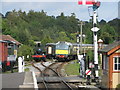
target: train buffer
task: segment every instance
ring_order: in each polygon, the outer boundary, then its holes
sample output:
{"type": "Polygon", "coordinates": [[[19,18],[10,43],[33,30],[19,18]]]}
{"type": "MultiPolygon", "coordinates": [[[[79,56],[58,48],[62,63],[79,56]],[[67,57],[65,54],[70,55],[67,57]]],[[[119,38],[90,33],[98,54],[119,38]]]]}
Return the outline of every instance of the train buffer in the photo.
{"type": "MultiPolygon", "coordinates": [[[[44,81],[53,83],[54,82],[59,82],[63,80],[65,80],[67,82],[71,83],[75,83],[84,82],[82,83],[86,82],[86,80],[81,78],[77,76],[69,76],[65,77],[45,77],[44,76],[44,81]]],[[[39,77],[38,79],[37,77],[37,82],[42,82],[43,78],[43,77],[39,77]]]]}

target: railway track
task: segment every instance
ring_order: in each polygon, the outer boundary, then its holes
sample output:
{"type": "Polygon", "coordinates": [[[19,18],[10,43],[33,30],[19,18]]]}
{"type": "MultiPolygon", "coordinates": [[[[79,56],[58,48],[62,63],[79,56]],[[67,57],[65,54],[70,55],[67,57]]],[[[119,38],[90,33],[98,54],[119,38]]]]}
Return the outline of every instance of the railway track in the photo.
{"type": "Polygon", "coordinates": [[[65,89],[69,90],[78,89],[78,88],[82,89],[86,88],[86,83],[83,81],[78,82],[80,83],[75,82],[71,82],[71,79],[70,82],[65,79],[64,76],[65,76],[63,72],[63,75],[61,72],[63,71],[61,70],[65,63],[66,64],[69,62],[55,62],[51,64],[48,65],[50,66],[46,66],[44,62],[40,62],[40,64],[37,64],[35,65],[33,62],[32,66],[37,69],[40,73],[40,74],[38,78],[38,85],[39,89],[44,89],[46,90],[53,89],[57,90],[55,89],[63,89],[67,90],[65,89]],[[37,66],[38,65],[42,65],[43,69],[42,67],[42,71],[40,68],[42,66],[37,66]]]}
{"type": "MultiPolygon", "coordinates": [[[[56,76],[60,78],[61,77],[63,76],[60,75],[60,71],[61,67],[66,63],[54,63],[47,67],[42,63],[43,66],[46,67],[44,71],[44,74],[48,76],[52,76],[50,77],[55,76],[56,76]],[[49,74],[48,72],[49,70],[49,74]]],[[[59,86],[59,88],[67,88],[65,89],[73,90],[71,86],[66,82],[62,79],[61,78],[60,83],[55,84],[54,82],[54,84],[56,87],[55,88],[59,86]]]]}
{"type": "Polygon", "coordinates": [[[44,80],[44,76],[42,70],[38,67],[33,64],[35,63],[32,63],[32,66],[37,69],[40,73],[40,77],[43,77],[42,82],[43,83],[39,83],[38,86],[38,87],[43,88],[46,90],[47,90],[47,86],[44,80]]]}
{"type": "Polygon", "coordinates": [[[64,89],[73,90],[73,89],[67,82],[62,79],[60,79],[62,77],[60,73],[61,70],[60,70],[65,63],[59,63],[57,62],[52,64],[48,66],[45,66],[43,62],[41,62],[41,65],[46,68],[42,71],[39,67],[38,67],[33,64],[35,63],[32,63],[32,66],[38,70],[39,70],[40,74],[40,77],[42,77],[42,82],[38,83],[38,87],[40,88],[44,88],[45,90],[54,89],[64,89]],[[45,81],[45,77],[58,77],[59,79],[59,82],[51,82],[53,83],[47,82],[45,81]]]}

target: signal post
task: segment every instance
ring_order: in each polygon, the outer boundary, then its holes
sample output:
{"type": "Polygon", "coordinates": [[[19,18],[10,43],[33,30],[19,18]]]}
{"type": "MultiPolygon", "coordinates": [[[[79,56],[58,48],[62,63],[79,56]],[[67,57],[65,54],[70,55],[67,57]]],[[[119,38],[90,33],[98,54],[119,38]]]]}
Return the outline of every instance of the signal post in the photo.
{"type": "Polygon", "coordinates": [[[93,28],[91,29],[93,32],[94,40],[93,38],[94,42],[94,72],[93,70],[94,75],[94,79],[96,82],[97,84],[99,81],[98,68],[98,50],[97,37],[97,31],[99,31],[99,28],[97,26],[97,9],[99,8],[100,4],[101,3],[95,0],[90,0],[92,1],[88,0],[82,0],[77,3],[80,5],[92,5],[93,13],[93,17],[92,15],[93,19],[93,28]]]}

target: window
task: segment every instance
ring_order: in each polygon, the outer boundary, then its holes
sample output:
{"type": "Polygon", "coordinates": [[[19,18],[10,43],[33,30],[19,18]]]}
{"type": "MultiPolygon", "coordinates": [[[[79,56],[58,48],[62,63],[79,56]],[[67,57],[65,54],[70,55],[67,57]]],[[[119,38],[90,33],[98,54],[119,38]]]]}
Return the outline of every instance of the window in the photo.
{"type": "Polygon", "coordinates": [[[103,57],[103,68],[104,70],[108,70],[108,58],[105,54],[103,57]]]}
{"type": "Polygon", "coordinates": [[[56,49],[64,50],[68,50],[69,47],[70,46],[63,43],[59,43],[61,44],[56,45],[56,49]]]}
{"type": "Polygon", "coordinates": [[[114,66],[113,64],[113,70],[116,71],[120,71],[120,57],[114,57],[113,62],[114,66]]]}

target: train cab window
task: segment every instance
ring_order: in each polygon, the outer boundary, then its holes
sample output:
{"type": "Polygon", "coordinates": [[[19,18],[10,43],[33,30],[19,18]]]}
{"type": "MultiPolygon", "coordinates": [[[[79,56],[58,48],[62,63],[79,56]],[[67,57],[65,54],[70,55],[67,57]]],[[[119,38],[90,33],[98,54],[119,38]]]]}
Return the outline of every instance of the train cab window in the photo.
{"type": "Polygon", "coordinates": [[[65,44],[58,44],[57,46],[56,44],[56,49],[61,49],[65,50],[69,48],[69,46],[65,44]]]}
{"type": "Polygon", "coordinates": [[[39,48],[41,45],[40,43],[37,44],[39,48]]]}
{"type": "Polygon", "coordinates": [[[113,58],[113,62],[114,66],[113,64],[113,70],[116,71],[120,71],[120,57],[115,57],[113,58]]]}

